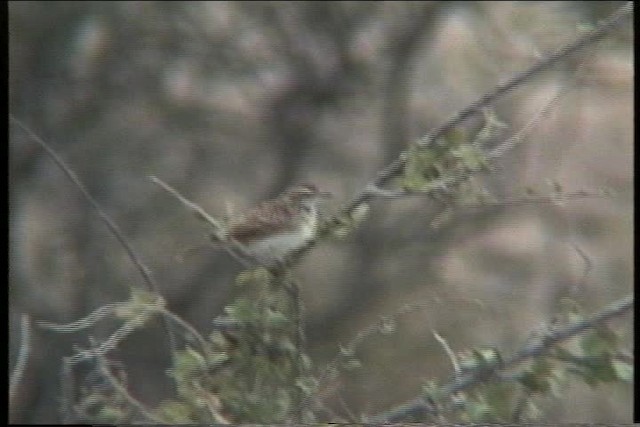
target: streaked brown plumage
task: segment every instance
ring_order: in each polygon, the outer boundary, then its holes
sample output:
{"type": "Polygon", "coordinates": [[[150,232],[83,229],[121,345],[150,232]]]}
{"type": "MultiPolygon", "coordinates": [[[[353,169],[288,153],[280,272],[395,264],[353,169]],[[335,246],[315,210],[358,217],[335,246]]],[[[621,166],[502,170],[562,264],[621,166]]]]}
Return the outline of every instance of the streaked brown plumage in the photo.
{"type": "Polygon", "coordinates": [[[274,199],[263,202],[245,213],[231,220],[228,225],[228,236],[245,247],[246,251],[262,263],[269,264],[282,259],[286,254],[307,242],[314,237],[317,226],[318,212],[317,206],[320,199],[330,197],[329,193],[319,191],[316,186],[309,184],[303,184],[291,188],[274,199]]]}

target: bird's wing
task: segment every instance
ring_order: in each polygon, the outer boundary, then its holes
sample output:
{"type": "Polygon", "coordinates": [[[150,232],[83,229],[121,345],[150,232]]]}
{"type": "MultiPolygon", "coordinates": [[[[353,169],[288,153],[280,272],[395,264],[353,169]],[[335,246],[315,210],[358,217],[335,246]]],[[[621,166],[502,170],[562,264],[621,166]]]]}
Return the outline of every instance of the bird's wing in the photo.
{"type": "Polygon", "coordinates": [[[234,240],[243,241],[253,239],[257,239],[278,229],[285,229],[289,222],[289,216],[293,213],[291,207],[269,202],[265,202],[251,210],[244,215],[231,221],[229,225],[229,234],[234,240]]]}

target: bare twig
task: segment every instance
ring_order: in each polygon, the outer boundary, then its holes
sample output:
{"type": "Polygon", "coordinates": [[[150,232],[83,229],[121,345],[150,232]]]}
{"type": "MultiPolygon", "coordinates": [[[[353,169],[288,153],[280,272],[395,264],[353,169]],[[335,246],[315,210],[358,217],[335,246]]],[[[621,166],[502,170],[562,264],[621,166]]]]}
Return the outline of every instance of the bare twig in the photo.
{"type": "Polygon", "coordinates": [[[325,394],[321,390],[326,384],[331,377],[333,373],[337,372],[340,363],[345,357],[345,353],[350,356],[354,356],[358,348],[366,339],[378,334],[383,329],[388,328],[388,324],[396,322],[401,317],[407,314],[415,311],[427,307],[427,303],[415,303],[403,305],[395,312],[390,315],[380,317],[378,322],[369,326],[358,332],[354,338],[345,346],[341,348],[341,352],[333,358],[331,362],[325,366],[319,377],[317,388],[318,392],[306,398],[303,403],[304,407],[313,409],[314,406],[319,406],[325,394]]]}
{"type": "MultiPolygon", "coordinates": [[[[98,214],[101,219],[122,246],[130,259],[137,268],[149,290],[160,296],[159,288],[148,267],[144,264],[118,226],[102,208],[96,200],[90,193],[75,173],[63,160],[52,147],[20,121],[11,114],[9,118],[28,134],[33,140],[37,142],[76,186],[98,214]]],[[[176,342],[175,337],[169,323],[163,319],[163,326],[167,335],[169,340],[169,344],[172,354],[176,348],[176,342]]]]}
{"type": "Polygon", "coordinates": [[[107,305],[102,306],[83,318],[68,324],[57,324],[45,321],[38,321],[36,322],[39,327],[62,333],[68,333],[77,332],[92,326],[100,320],[114,313],[119,308],[127,305],[127,302],[121,302],[119,303],[105,304],[107,305]]]}
{"type": "Polygon", "coordinates": [[[211,216],[202,208],[198,205],[190,201],[183,196],[175,189],[158,178],[154,176],[150,176],[149,179],[156,184],[172,195],[187,207],[188,207],[190,211],[196,215],[196,217],[208,223],[213,229],[219,239],[224,241],[224,228],[221,223],[211,216]]]}
{"type": "Polygon", "coordinates": [[[225,251],[242,264],[246,268],[253,266],[247,260],[251,258],[241,244],[227,237],[223,225],[218,221],[207,213],[203,208],[187,199],[172,187],[155,176],[151,176],[150,180],[162,188],[177,199],[184,205],[199,219],[207,223],[213,231],[215,237],[221,244],[225,251]]]}
{"type": "Polygon", "coordinates": [[[445,351],[450,360],[452,364],[453,369],[456,374],[461,371],[459,363],[455,354],[452,350],[448,343],[440,334],[433,330],[432,333],[437,341],[438,341],[445,351]]]}
{"type": "Polygon", "coordinates": [[[578,244],[574,244],[573,247],[584,262],[584,267],[582,276],[578,282],[572,286],[572,292],[576,292],[579,286],[584,286],[593,268],[593,264],[589,256],[578,244]]]}
{"type": "Polygon", "coordinates": [[[142,276],[149,289],[158,293],[159,288],[153,277],[149,269],[138,256],[125,236],[118,226],[102,208],[94,197],[90,194],[88,190],[76,174],[48,144],[19,120],[10,114],[10,119],[22,129],[36,142],[40,145],[82,193],[85,198],[92,206],[106,225],[122,246],[142,276]]]}
{"type": "Polygon", "coordinates": [[[532,204],[557,203],[568,200],[607,197],[607,194],[601,191],[591,192],[581,190],[573,192],[547,195],[536,195],[519,198],[514,198],[504,199],[494,202],[483,202],[476,204],[469,204],[461,206],[464,209],[479,209],[497,206],[516,206],[532,204]]]}
{"type": "Polygon", "coordinates": [[[487,156],[488,159],[492,159],[501,157],[508,151],[527,137],[540,121],[549,114],[554,106],[558,103],[560,99],[570,87],[569,84],[568,86],[559,91],[537,112],[526,125],[510,138],[491,150],[490,151],[487,156]]]}
{"type": "Polygon", "coordinates": [[[516,88],[540,72],[549,68],[579,50],[601,39],[610,31],[622,23],[623,19],[633,12],[633,2],[628,2],[607,18],[599,23],[595,29],[584,34],[576,40],[544,58],[523,72],[496,86],[493,91],[486,93],[479,99],[457,113],[443,124],[432,131],[418,141],[418,145],[427,146],[447,133],[470,117],[476,114],[483,108],[488,106],[507,93],[516,88]]]}
{"type": "Polygon", "coordinates": [[[76,421],[75,418],[71,418],[71,414],[74,414],[72,402],[74,398],[75,383],[75,379],[73,365],[68,361],[70,357],[63,357],[62,364],[59,376],[60,376],[61,391],[60,396],[60,413],[63,424],[72,424],[76,421]]]}
{"type": "Polygon", "coordinates": [[[148,319],[150,313],[145,311],[128,320],[104,341],[99,346],[84,350],[80,350],[74,355],[68,359],[69,364],[73,365],[89,359],[103,356],[117,347],[116,346],[129,335],[142,326],[148,319]]]}
{"type": "Polygon", "coordinates": [[[22,380],[27,364],[31,348],[31,339],[30,337],[31,333],[30,318],[26,313],[21,316],[21,322],[20,345],[16,362],[10,378],[9,387],[9,394],[10,404],[13,404],[19,386],[22,380]]]}
{"type": "MultiPolygon", "coordinates": [[[[136,408],[141,415],[145,417],[146,422],[152,422],[158,424],[165,424],[166,421],[158,417],[151,412],[139,401],[132,396],[128,391],[111,372],[107,364],[103,355],[99,354],[96,358],[97,358],[98,367],[100,372],[118,394],[124,398],[132,407],[136,408]]],[[[96,349],[96,354],[100,353],[96,349]]]]}
{"type": "Polygon", "coordinates": [[[204,354],[209,354],[209,346],[207,342],[203,336],[192,326],[177,315],[173,313],[165,308],[160,310],[161,314],[168,317],[171,320],[186,330],[190,334],[194,337],[200,346],[204,354]]]}

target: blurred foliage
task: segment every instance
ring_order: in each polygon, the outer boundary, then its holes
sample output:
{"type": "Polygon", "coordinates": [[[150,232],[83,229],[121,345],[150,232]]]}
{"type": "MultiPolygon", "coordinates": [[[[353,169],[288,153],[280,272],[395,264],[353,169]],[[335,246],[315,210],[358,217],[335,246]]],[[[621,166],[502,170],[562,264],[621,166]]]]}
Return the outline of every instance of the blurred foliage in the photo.
{"type": "MultiPolygon", "coordinates": [[[[190,341],[172,359],[164,333],[145,318],[144,329],[134,328],[110,356],[126,365],[126,392],[156,412],[147,415],[174,422],[286,419],[296,398],[313,393],[326,364],[376,318],[410,302],[424,302],[423,309],[380,327],[389,333],[347,351],[334,368],[352,368],[329,378],[325,411],[319,419],[353,419],[394,405],[449,368],[440,348],[428,339],[434,327],[456,348],[510,348],[537,322],[546,320],[561,297],[571,294],[585,307],[599,307],[632,287],[632,90],[632,26],[625,25],[579,56],[581,82],[529,139],[477,186],[499,195],[552,180],[568,190],[609,186],[622,196],[585,203],[468,212],[458,207],[434,229],[431,222],[442,206],[422,197],[367,203],[332,233],[344,239],[323,243],[296,270],[306,308],[307,355],[316,370],[296,377],[292,371],[291,315],[288,295],[255,295],[270,279],[262,271],[243,273],[225,254],[209,251],[177,263],[175,254],[208,240],[193,218],[145,178],[156,174],[216,216],[280,192],[293,182],[312,181],[336,194],[334,208],[362,188],[381,167],[404,151],[412,159],[399,186],[419,190],[438,180],[445,164],[461,170],[484,168],[484,159],[473,143],[484,136],[482,118],[446,137],[440,152],[418,149],[412,142],[487,90],[563,44],[619,7],[619,2],[9,2],[9,109],[57,150],[128,237],[161,283],[164,307],[138,297],[112,321],[135,320],[135,307],[174,312],[207,337],[208,350],[190,341]],[[253,339],[233,340],[238,332],[210,332],[215,318],[239,321],[253,339]],[[267,378],[264,384],[253,384],[258,372],[267,378]]],[[[15,361],[20,313],[28,313],[36,320],[65,323],[114,301],[125,301],[138,277],[122,249],[64,176],[23,132],[10,127],[9,259],[10,359],[15,361]]],[[[630,422],[630,388],[602,388],[614,379],[631,378],[631,369],[613,354],[605,333],[566,353],[576,376],[600,387],[593,395],[573,394],[561,405],[545,407],[523,404],[549,422],[630,422]]],[[[37,329],[21,393],[9,409],[11,422],[48,424],[60,419],[60,361],[74,352],[74,346],[86,347],[87,336],[106,337],[111,329],[101,323],[83,336],[68,336],[37,329]]],[[[513,132],[526,123],[542,98],[575,77],[575,64],[551,71],[495,106],[495,113],[513,132]]],[[[76,410],[95,422],[125,422],[141,417],[121,392],[72,379],[85,400],[76,410]]],[[[501,387],[477,399],[474,419],[506,412],[496,405],[503,393],[501,387]]],[[[553,374],[540,367],[528,379],[533,389],[553,386],[553,374]]],[[[628,338],[631,323],[623,325],[619,345],[628,338]]],[[[491,145],[504,134],[492,131],[486,142],[491,145]]]]}

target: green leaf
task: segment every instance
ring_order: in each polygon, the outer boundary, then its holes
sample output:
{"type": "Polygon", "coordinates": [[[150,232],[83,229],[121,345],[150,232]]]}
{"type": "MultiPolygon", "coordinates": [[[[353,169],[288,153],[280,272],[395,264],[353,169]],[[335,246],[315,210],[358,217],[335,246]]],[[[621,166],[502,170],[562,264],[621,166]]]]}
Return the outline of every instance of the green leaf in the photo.
{"type": "Polygon", "coordinates": [[[494,421],[492,408],[488,404],[482,400],[472,402],[468,402],[465,409],[466,409],[465,414],[468,418],[467,421],[472,423],[485,422],[490,422],[494,421]]]}
{"type": "Polygon", "coordinates": [[[500,363],[501,357],[498,351],[494,348],[476,348],[462,352],[458,355],[460,367],[464,370],[469,370],[485,368],[491,368],[500,363]]]}
{"type": "Polygon", "coordinates": [[[382,317],[381,317],[379,325],[378,324],[378,329],[381,334],[390,334],[396,331],[396,323],[394,319],[384,316],[382,317]]]}
{"type": "Polygon", "coordinates": [[[467,131],[461,128],[455,128],[446,133],[444,137],[445,144],[450,147],[455,147],[469,142],[469,137],[467,131]]]}
{"type": "Polygon", "coordinates": [[[556,388],[554,383],[556,382],[555,374],[555,370],[552,363],[546,358],[542,358],[535,361],[533,365],[527,371],[523,373],[519,380],[520,383],[531,393],[546,393],[552,391],[556,388]]]}
{"type": "Polygon", "coordinates": [[[575,362],[580,360],[580,357],[572,353],[568,350],[563,347],[556,347],[556,348],[552,350],[552,353],[555,358],[564,362],[575,363],[575,362]]]}
{"type": "Polygon", "coordinates": [[[486,400],[486,404],[491,408],[491,412],[495,417],[492,421],[501,421],[508,420],[511,414],[514,394],[515,392],[513,383],[493,383],[491,384],[487,384],[484,388],[484,392],[483,394],[486,400]]]}
{"type": "Polygon", "coordinates": [[[586,356],[600,356],[604,354],[610,354],[616,352],[617,334],[605,326],[600,326],[595,329],[590,331],[584,335],[580,342],[580,346],[586,356]]]}
{"type": "Polygon", "coordinates": [[[567,369],[572,373],[581,376],[587,384],[593,387],[602,382],[612,382],[618,379],[616,370],[613,365],[611,356],[607,354],[604,354],[599,356],[587,356],[576,360],[574,365],[571,366],[567,369]]]}
{"type": "Polygon", "coordinates": [[[571,322],[577,322],[583,320],[584,318],[579,305],[575,300],[568,298],[561,298],[559,302],[559,312],[565,315],[566,321],[571,322]]]}
{"type": "Polygon", "coordinates": [[[261,316],[258,309],[253,302],[247,299],[243,298],[237,298],[235,301],[224,309],[229,317],[240,322],[247,323],[251,323],[260,320],[261,316]]]}
{"type": "Polygon", "coordinates": [[[341,365],[343,369],[348,370],[354,370],[362,368],[362,364],[358,359],[354,358],[348,358],[350,359],[345,360],[341,365]]]}
{"type": "Polygon", "coordinates": [[[208,355],[207,362],[209,366],[214,367],[221,365],[230,359],[230,355],[228,353],[224,352],[214,352],[208,355]]]}
{"type": "Polygon", "coordinates": [[[355,352],[353,348],[351,346],[347,347],[340,346],[339,348],[339,352],[341,356],[346,357],[350,357],[354,356],[355,352]]]}
{"type": "Polygon", "coordinates": [[[421,388],[422,389],[422,393],[427,401],[432,400],[437,401],[442,397],[442,392],[439,385],[436,381],[430,380],[423,384],[421,388]]]}
{"type": "Polygon", "coordinates": [[[295,382],[296,386],[301,389],[306,396],[309,396],[316,391],[319,383],[315,378],[311,377],[303,377],[301,378],[297,378],[295,382]]]}
{"type": "Polygon", "coordinates": [[[190,378],[201,373],[207,369],[207,362],[203,355],[190,348],[186,348],[185,350],[178,351],[174,359],[174,366],[170,369],[168,371],[171,376],[181,382],[185,381],[190,378]]]}
{"type": "Polygon", "coordinates": [[[474,353],[478,359],[484,365],[489,365],[491,366],[501,362],[502,358],[500,354],[497,349],[493,348],[477,348],[479,349],[474,349],[474,353]]]}
{"type": "Polygon", "coordinates": [[[549,382],[548,377],[531,371],[527,371],[519,378],[519,382],[532,394],[537,393],[545,393],[550,390],[551,386],[549,382]]]}
{"type": "Polygon", "coordinates": [[[632,382],[634,375],[634,366],[623,361],[617,360],[612,361],[612,366],[618,379],[627,382],[632,382]]]}
{"type": "Polygon", "coordinates": [[[477,171],[483,169],[485,169],[488,165],[486,156],[482,150],[472,145],[462,145],[457,148],[451,151],[452,155],[457,158],[461,160],[465,170],[470,171],[477,171]]]}
{"type": "Polygon", "coordinates": [[[289,323],[289,319],[285,315],[278,311],[268,310],[266,312],[266,325],[276,328],[281,328],[287,326],[289,323]]]}
{"type": "Polygon", "coordinates": [[[255,284],[266,284],[272,279],[272,275],[268,270],[263,267],[258,267],[252,269],[241,271],[236,277],[235,282],[237,286],[242,286],[254,283],[255,284]]]}
{"type": "Polygon", "coordinates": [[[100,409],[97,414],[96,418],[101,422],[114,424],[122,421],[127,414],[121,409],[116,407],[106,406],[100,409]]]}
{"type": "Polygon", "coordinates": [[[352,211],[350,215],[353,222],[357,224],[363,221],[368,217],[370,209],[369,204],[365,203],[361,203],[355,207],[352,211]]]}
{"type": "Polygon", "coordinates": [[[197,421],[193,417],[193,413],[190,406],[174,400],[167,400],[162,403],[154,412],[168,424],[191,424],[197,421]]]}
{"type": "Polygon", "coordinates": [[[480,361],[474,352],[466,350],[458,354],[458,360],[460,368],[465,371],[470,371],[476,369],[480,365],[480,361]]]}
{"type": "Polygon", "coordinates": [[[406,161],[404,169],[403,179],[401,185],[406,189],[412,191],[419,191],[423,192],[430,191],[433,187],[432,183],[438,179],[442,173],[442,166],[440,158],[433,149],[421,148],[413,144],[404,154],[406,161]]]}
{"type": "Polygon", "coordinates": [[[525,403],[522,412],[522,416],[521,418],[522,422],[527,421],[532,421],[539,420],[543,416],[543,412],[532,400],[528,399],[525,403]]]}

